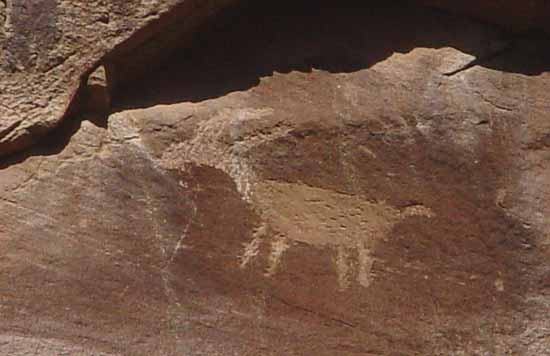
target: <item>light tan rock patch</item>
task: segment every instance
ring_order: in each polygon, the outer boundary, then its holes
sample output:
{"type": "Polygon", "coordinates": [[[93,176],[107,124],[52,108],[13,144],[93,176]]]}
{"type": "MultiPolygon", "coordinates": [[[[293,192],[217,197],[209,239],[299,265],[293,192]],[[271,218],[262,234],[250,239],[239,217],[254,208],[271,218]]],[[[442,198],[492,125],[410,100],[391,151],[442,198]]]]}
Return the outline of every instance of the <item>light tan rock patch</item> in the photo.
{"type": "Polygon", "coordinates": [[[351,271],[356,268],[357,282],[364,287],[368,287],[372,281],[372,268],[375,260],[371,252],[380,241],[387,239],[393,227],[399,222],[411,216],[433,217],[433,213],[430,209],[420,205],[411,206],[400,210],[393,207],[384,202],[372,202],[362,196],[345,194],[330,190],[299,184],[268,181],[257,184],[254,194],[254,201],[261,211],[268,226],[275,232],[277,237],[272,240],[267,275],[271,276],[275,274],[281,263],[285,251],[292,247],[295,241],[318,247],[328,247],[335,250],[336,256],[334,264],[341,290],[350,286],[351,271]]]}

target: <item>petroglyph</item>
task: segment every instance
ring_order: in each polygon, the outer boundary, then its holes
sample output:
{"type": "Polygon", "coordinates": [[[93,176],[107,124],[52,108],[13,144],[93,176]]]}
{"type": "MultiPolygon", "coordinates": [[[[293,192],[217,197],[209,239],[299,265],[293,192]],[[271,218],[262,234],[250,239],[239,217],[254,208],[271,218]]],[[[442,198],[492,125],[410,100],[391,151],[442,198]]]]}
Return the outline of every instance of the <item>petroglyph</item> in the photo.
{"type": "Polygon", "coordinates": [[[247,151],[260,144],[286,135],[290,129],[282,127],[269,128],[268,132],[249,132],[244,123],[251,125],[250,121],[257,121],[273,115],[273,109],[269,108],[256,109],[248,108],[240,108],[238,109],[223,109],[211,118],[200,123],[192,139],[173,146],[163,156],[163,162],[165,166],[183,166],[187,163],[212,166],[223,171],[233,178],[238,190],[246,200],[250,201],[252,186],[255,176],[247,158],[247,151]]]}
{"type": "Polygon", "coordinates": [[[269,277],[273,276],[277,271],[281,262],[283,255],[290,246],[287,236],[284,234],[279,234],[272,240],[271,245],[271,252],[269,256],[268,265],[268,269],[265,275],[269,277]]]}
{"type": "Polygon", "coordinates": [[[241,265],[240,263],[241,268],[246,267],[250,260],[257,256],[259,253],[262,240],[266,233],[266,226],[267,225],[263,224],[254,231],[254,236],[253,240],[249,243],[244,244],[244,251],[241,257],[241,265]]]}
{"type": "Polygon", "coordinates": [[[257,228],[251,241],[243,245],[243,252],[237,257],[241,268],[246,268],[254,259],[259,258],[262,246],[269,246],[265,275],[272,278],[280,270],[286,252],[298,243],[319,247],[327,247],[334,251],[334,265],[340,289],[347,289],[354,280],[363,287],[368,287],[373,281],[372,269],[376,262],[373,252],[377,244],[388,237],[395,224],[411,216],[433,217],[432,211],[424,206],[418,205],[397,209],[383,202],[369,201],[361,196],[344,194],[331,190],[312,187],[303,184],[263,181],[255,173],[253,160],[250,156],[251,150],[259,145],[287,135],[290,129],[273,119],[274,110],[269,108],[241,108],[237,109],[223,109],[211,117],[198,123],[193,138],[174,145],[162,155],[163,166],[184,168],[189,163],[211,166],[223,171],[231,177],[244,200],[251,204],[264,222],[257,228]]]}
{"type": "Polygon", "coordinates": [[[287,250],[292,247],[294,241],[314,246],[328,247],[335,250],[334,266],[337,272],[340,289],[348,288],[354,275],[357,282],[364,287],[369,287],[373,278],[372,269],[375,262],[372,252],[380,241],[387,239],[394,225],[406,218],[414,216],[433,217],[433,212],[424,206],[418,205],[397,209],[383,202],[371,202],[361,196],[344,194],[329,190],[298,184],[269,181],[257,184],[254,193],[254,202],[260,209],[267,224],[277,235],[271,243],[271,252],[266,275],[273,276],[279,267],[287,250]]]}

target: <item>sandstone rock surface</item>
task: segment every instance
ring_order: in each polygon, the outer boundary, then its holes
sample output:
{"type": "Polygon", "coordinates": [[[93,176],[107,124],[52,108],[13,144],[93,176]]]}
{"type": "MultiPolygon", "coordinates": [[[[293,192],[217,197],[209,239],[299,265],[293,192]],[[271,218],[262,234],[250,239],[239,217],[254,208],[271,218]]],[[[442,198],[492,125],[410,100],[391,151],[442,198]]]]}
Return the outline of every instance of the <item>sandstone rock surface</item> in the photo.
{"type": "MultiPolygon", "coordinates": [[[[77,100],[82,94],[84,85],[88,75],[100,65],[106,66],[114,73],[108,73],[113,81],[117,76],[117,67],[109,57],[114,55],[123,58],[129,48],[147,57],[163,51],[159,49],[169,47],[168,42],[178,40],[203,20],[230,1],[224,0],[213,1],[179,0],[80,1],[52,0],[15,0],[0,2],[0,154],[5,155],[26,147],[55,127],[78,105],[77,100]],[[164,36],[151,43],[151,39],[163,30],[164,36]]],[[[133,65],[142,69],[149,63],[135,53],[132,58],[133,65]]],[[[131,68],[132,64],[127,64],[124,69],[131,68]]]]}
{"type": "MultiPolygon", "coordinates": [[[[211,1],[189,0],[74,1],[58,0],[0,0],[0,155],[6,155],[27,147],[54,128],[73,111],[86,100],[86,82],[88,75],[100,66],[105,66],[108,72],[109,84],[112,88],[143,71],[172,50],[175,44],[191,39],[204,21],[237,0],[217,0],[211,1]]],[[[445,1],[419,0],[417,2],[465,14],[487,21],[505,26],[512,31],[521,33],[540,30],[550,33],[550,4],[543,0],[521,1],[517,0],[479,1],[445,1]]]]}
{"type": "Polygon", "coordinates": [[[517,38],[497,27],[403,2],[351,2],[345,8],[329,1],[280,2],[268,4],[249,3],[226,13],[158,66],[131,81],[126,73],[108,115],[88,109],[72,115],[38,145],[0,161],[0,354],[156,355],[550,355],[550,183],[550,99],[550,66],[548,44],[544,39],[517,38]]]}

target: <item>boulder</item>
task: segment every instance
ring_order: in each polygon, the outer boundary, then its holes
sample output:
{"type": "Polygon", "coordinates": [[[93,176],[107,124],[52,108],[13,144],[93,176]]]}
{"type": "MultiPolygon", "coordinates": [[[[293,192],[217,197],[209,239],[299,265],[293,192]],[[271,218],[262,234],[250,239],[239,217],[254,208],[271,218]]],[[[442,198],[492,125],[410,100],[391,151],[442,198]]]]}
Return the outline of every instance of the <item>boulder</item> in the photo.
{"type": "MultiPolygon", "coordinates": [[[[170,43],[183,41],[189,32],[205,19],[227,4],[228,0],[210,1],[183,0],[121,1],[96,1],[14,0],[0,3],[0,155],[6,155],[27,147],[55,127],[79,107],[81,99],[85,94],[88,76],[102,65],[112,72],[123,72],[128,75],[136,74],[128,71],[133,65],[126,62],[123,71],[109,65],[113,56],[124,57],[130,48],[134,53],[130,61],[142,71],[156,59],[155,55],[169,51],[170,43]],[[142,53],[144,60],[135,54],[142,53]]],[[[117,76],[108,72],[110,82],[117,76]]]]}

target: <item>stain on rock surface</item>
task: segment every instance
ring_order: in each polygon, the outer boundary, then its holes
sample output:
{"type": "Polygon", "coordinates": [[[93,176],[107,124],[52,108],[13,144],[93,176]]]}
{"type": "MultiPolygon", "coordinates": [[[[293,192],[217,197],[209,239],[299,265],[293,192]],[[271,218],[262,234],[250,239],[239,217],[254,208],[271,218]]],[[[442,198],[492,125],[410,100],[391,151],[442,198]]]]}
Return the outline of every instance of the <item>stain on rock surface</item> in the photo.
{"type": "Polygon", "coordinates": [[[227,13],[190,48],[186,46],[112,98],[115,111],[108,118],[97,112],[76,115],[39,146],[3,161],[0,172],[0,290],[1,332],[6,350],[115,355],[431,355],[503,354],[538,355],[548,354],[548,255],[545,192],[548,73],[543,60],[546,49],[536,46],[525,59],[510,51],[460,71],[475,59],[500,48],[504,36],[498,28],[415,6],[378,3],[371,9],[356,3],[348,8],[307,1],[290,12],[284,5],[249,5],[227,13]]]}

